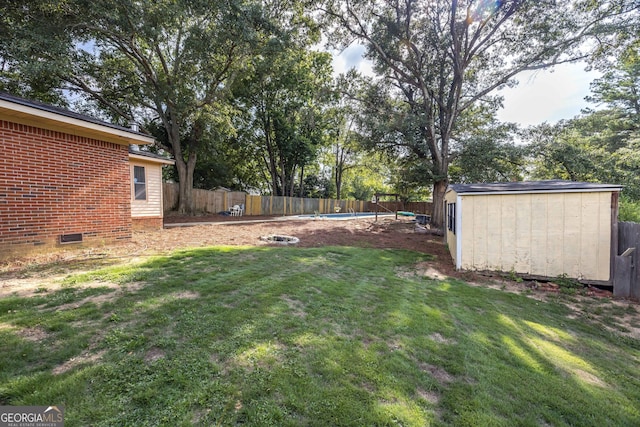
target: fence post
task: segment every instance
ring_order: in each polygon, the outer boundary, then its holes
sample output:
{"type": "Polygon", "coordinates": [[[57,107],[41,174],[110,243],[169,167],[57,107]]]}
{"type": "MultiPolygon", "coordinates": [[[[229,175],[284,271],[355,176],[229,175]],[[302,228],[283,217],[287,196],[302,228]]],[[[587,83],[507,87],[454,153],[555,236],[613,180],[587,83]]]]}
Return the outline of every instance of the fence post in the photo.
{"type": "Polygon", "coordinates": [[[635,272],[635,266],[633,260],[633,253],[635,252],[635,248],[629,248],[622,253],[622,254],[615,257],[615,262],[613,286],[613,291],[614,297],[627,298],[632,297],[635,272]]]}

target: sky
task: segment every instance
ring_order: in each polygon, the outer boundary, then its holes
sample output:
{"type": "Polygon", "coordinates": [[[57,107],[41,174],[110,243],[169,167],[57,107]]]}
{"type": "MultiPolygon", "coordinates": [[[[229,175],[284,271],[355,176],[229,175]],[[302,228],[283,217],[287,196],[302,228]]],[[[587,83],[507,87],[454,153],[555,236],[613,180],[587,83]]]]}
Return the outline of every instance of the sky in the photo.
{"type": "MultiPolygon", "coordinates": [[[[584,63],[557,65],[553,70],[545,70],[523,73],[517,77],[519,84],[513,88],[507,88],[497,92],[504,97],[504,108],[498,112],[498,119],[505,122],[513,122],[518,123],[524,127],[539,124],[546,122],[551,124],[563,119],[570,119],[581,113],[581,109],[594,106],[583,99],[590,94],[589,86],[592,81],[600,75],[596,72],[586,72],[584,63]]],[[[353,45],[339,53],[334,54],[333,64],[335,73],[345,72],[349,69],[355,67],[364,74],[373,74],[369,63],[361,57],[365,48],[360,45],[353,45]]]]}
{"type": "Polygon", "coordinates": [[[594,108],[595,104],[587,102],[584,98],[590,94],[590,83],[601,75],[596,72],[589,72],[585,71],[586,64],[582,63],[556,65],[554,70],[544,70],[533,73],[524,73],[517,77],[519,84],[513,88],[508,88],[498,92],[505,97],[504,108],[498,112],[498,119],[502,121],[519,123],[524,126],[536,125],[545,122],[554,123],[562,119],[570,119],[581,113],[581,109],[589,107],[594,108]]]}

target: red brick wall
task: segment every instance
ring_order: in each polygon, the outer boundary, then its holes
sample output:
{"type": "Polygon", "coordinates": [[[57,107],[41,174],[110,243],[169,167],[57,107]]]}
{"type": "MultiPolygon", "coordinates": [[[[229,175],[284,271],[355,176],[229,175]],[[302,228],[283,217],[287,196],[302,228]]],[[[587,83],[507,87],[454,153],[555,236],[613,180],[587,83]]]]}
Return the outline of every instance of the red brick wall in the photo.
{"type": "Polygon", "coordinates": [[[0,121],[0,154],[3,158],[0,164],[0,257],[44,247],[61,247],[59,238],[61,234],[83,233],[83,246],[110,243],[131,238],[130,183],[128,160],[128,147],[97,140],[4,121],[0,121]]]}

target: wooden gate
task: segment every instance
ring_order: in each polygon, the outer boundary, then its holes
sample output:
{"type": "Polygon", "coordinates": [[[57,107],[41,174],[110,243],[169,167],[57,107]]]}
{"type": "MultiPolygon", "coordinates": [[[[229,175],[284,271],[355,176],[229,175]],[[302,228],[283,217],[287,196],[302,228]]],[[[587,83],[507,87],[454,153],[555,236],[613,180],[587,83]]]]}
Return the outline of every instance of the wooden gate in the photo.
{"type": "Polygon", "coordinates": [[[613,292],[616,297],[640,299],[640,276],[638,266],[638,260],[640,257],[640,224],[629,222],[618,222],[618,249],[614,264],[613,292]]]}

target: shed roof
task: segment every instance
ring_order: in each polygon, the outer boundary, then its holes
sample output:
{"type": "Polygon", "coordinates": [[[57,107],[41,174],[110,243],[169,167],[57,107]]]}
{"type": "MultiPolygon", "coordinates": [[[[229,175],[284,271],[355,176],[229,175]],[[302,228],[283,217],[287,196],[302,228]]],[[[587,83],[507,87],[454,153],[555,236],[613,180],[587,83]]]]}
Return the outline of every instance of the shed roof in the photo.
{"type": "Polygon", "coordinates": [[[460,184],[449,185],[448,191],[452,190],[459,194],[475,194],[480,193],[484,194],[491,193],[497,194],[512,193],[534,193],[557,192],[588,192],[619,191],[623,188],[621,185],[571,181],[561,180],[546,180],[542,181],[529,181],[494,183],[460,184]]]}
{"type": "Polygon", "coordinates": [[[74,112],[66,109],[43,103],[14,96],[0,91],[0,119],[43,128],[61,132],[81,135],[112,142],[123,145],[136,144],[149,144],[154,142],[153,138],[149,136],[125,127],[106,122],[87,115],[74,112]]]}

